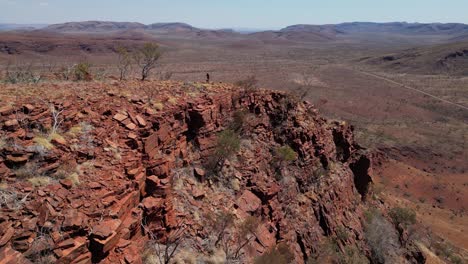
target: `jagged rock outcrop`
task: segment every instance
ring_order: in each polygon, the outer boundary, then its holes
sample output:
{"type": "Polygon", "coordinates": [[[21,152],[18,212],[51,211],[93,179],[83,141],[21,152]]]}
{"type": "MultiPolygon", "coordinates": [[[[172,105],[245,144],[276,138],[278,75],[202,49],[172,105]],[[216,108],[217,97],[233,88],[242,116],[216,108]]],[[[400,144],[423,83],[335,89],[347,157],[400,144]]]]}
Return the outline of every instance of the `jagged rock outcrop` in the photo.
{"type": "Polygon", "coordinates": [[[38,132],[53,128],[53,116],[49,108],[40,103],[0,108],[4,143],[1,148],[0,171],[2,190],[0,225],[0,254],[6,263],[27,263],[32,259],[47,257],[58,263],[141,263],[145,242],[151,238],[162,241],[183,225],[185,238],[176,254],[181,256],[188,251],[198,258],[210,258],[220,246],[215,243],[217,230],[212,220],[222,212],[231,212],[237,223],[253,216],[258,222],[247,244],[236,257],[243,263],[249,263],[278,244],[286,244],[292,253],[296,263],[303,263],[317,252],[321,243],[329,237],[339,237],[338,246],[359,245],[365,249],[362,221],[363,204],[370,182],[370,159],[354,141],[352,127],[344,123],[329,122],[319,116],[311,104],[295,102],[288,94],[271,91],[242,92],[225,86],[207,88],[194,96],[172,85],[171,93],[178,96],[160,110],[149,108],[143,95],[126,97],[109,92],[88,101],[71,96],[53,103],[61,111],[61,135],[40,136],[38,132]],[[217,177],[212,175],[207,166],[216,146],[217,133],[231,127],[240,111],[244,116],[237,128],[241,137],[240,150],[226,162],[217,177]],[[275,148],[289,146],[297,155],[297,159],[281,166],[276,166],[275,148]]]}

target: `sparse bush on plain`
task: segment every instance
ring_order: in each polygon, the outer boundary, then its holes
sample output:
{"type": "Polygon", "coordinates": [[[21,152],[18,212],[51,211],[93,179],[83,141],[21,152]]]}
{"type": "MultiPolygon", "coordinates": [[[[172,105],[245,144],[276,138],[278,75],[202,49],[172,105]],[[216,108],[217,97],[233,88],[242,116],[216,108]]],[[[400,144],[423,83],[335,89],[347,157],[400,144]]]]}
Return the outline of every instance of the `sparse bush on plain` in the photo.
{"type": "Polygon", "coordinates": [[[73,73],[75,82],[76,81],[90,81],[92,80],[92,76],[90,70],[91,65],[89,63],[85,62],[83,62],[76,64],[73,68],[73,73]]]}
{"type": "Polygon", "coordinates": [[[146,43],[143,47],[138,50],[134,55],[134,59],[136,63],[141,69],[141,79],[142,81],[146,80],[149,76],[151,70],[155,68],[156,64],[159,59],[161,55],[161,53],[159,47],[156,43],[146,43]]]}
{"type": "Polygon", "coordinates": [[[16,65],[12,66],[8,63],[5,71],[5,75],[4,82],[14,84],[19,83],[37,83],[41,81],[42,77],[42,75],[34,72],[32,64],[30,63],[31,64],[23,65],[16,65]]]}
{"type": "Polygon", "coordinates": [[[118,56],[118,61],[117,66],[119,70],[119,80],[125,80],[129,71],[131,67],[132,59],[131,55],[125,47],[120,46],[116,49],[118,56]]]}
{"type": "Polygon", "coordinates": [[[72,65],[67,65],[59,68],[54,74],[56,78],[67,81],[72,79],[74,71],[74,66],[72,65]]]}

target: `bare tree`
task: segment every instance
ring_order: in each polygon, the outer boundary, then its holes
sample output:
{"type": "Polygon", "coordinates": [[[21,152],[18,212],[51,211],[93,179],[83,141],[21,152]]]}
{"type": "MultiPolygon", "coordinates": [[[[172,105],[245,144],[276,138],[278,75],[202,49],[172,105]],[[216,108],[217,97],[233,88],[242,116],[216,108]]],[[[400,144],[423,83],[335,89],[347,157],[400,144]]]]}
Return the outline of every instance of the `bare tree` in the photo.
{"type": "Polygon", "coordinates": [[[60,79],[61,80],[66,80],[66,81],[70,80],[74,71],[75,65],[76,64],[72,64],[68,65],[65,65],[61,66],[57,72],[55,74],[56,78],[60,79]]]}
{"type": "Polygon", "coordinates": [[[141,87],[140,85],[140,90],[143,91],[147,98],[146,97],[148,105],[151,105],[158,94],[159,93],[159,89],[155,89],[157,88],[153,86],[146,86],[142,85],[141,87]]]}
{"type": "Polygon", "coordinates": [[[221,247],[226,255],[227,263],[232,263],[238,261],[242,255],[243,249],[255,239],[255,234],[260,223],[256,217],[250,216],[246,218],[243,222],[238,225],[235,225],[234,220],[234,215],[227,212],[223,212],[216,215],[214,219],[210,219],[213,230],[216,236],[216,240],[213,247],[221,247]]]}
{"type": "Polygon", "coordinates": [[[52,121],[52,126],[49,135],[52,135],[56,133],[59,129],[64,120],[64,119],[62,115],[64,111],[62,104],[60,104],[57,106],[53,103],[47,100],[43,99],[44,100],[41,100],[49,109],[51,113],[52,121]]]}
{"type": "Polygon", "coordinates": [[[142,228],[149,236],[150,240],[146,254],[147,255],[143,257],[156,256],[159,263],[164,264],[169,264],[174,257],[177,250],[183,241],[185,234],[186,226],[184,221],[179,221],[175,227],[162,239],[158,239],[158,238],[150,229],[146,224],[144,219],[141,224],[142,228]]]}
{"type": "Polygon", "coordinates": [[[120,76],[119,78],[121,81],[126,79],[126,76],[131,66],[131,56],[127,49],[124,47],[121,46],[117,48],[118,58],[118,65],[117,65],[119,70],[120,76]]]}
{"type": "Polygon", "coordinates": [[[149,75],[151,70],[155,68],[156,64],[159,59],[161,55],[161,53],[157,44],[153,43],[146,43],[143,47],[138,50],[134,55],[135,62],[138,64],[141,69],[141,79],[142,81],[146,80],[149,75]]]}
{"type": "Polygon", "coordinates": [[[258,80],[255,75],[249,75],[244,79],[237,81],[235,84],[239,87],[244,91],[248,93],[250,93],[258,89],[258,80]]]}
{"type": "Polygon", "coordinates": [[[32,63],[24,64],[16,63],[12,66],[10,61],[9,61],[5,69],[5,81],[9,83],[15,84],[16,83],[36,83],[40,82],[43,76],[39,73],[35,73],[33,70],[33,65],[32,63]]]}
{"type": "Polygon", "coordinates": [[[297,86],[293,92],[294,96],[297,97],[298,100],[303,101],[309,94],[314,83],[314,79],[312,75],[311,75],[306,72],[302,72],[304,73],[301,73],[298,81],[299,85],[297,86]]]}
{"type": "Polygon", "coordinates": [[[62,114],[64,110],[63,110],[62,106],[57,107],[55,106],[50,106],[51,114],[52,114],[53,122],[52,127],[51,134],[55,134],[61,125],[63,121],[62,114]]]}

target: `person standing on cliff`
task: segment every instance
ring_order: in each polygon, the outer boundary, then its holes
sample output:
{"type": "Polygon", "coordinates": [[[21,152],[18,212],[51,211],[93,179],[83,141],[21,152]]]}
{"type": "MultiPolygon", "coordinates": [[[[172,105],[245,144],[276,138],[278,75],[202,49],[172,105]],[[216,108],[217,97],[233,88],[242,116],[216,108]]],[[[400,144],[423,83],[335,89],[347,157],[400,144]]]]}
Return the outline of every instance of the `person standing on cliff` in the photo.
{"type": "Polygon", "coordinates": [[[208,72],[206,75],[206,83],[209,83],[210,81],[210,75],[208,72]]]}

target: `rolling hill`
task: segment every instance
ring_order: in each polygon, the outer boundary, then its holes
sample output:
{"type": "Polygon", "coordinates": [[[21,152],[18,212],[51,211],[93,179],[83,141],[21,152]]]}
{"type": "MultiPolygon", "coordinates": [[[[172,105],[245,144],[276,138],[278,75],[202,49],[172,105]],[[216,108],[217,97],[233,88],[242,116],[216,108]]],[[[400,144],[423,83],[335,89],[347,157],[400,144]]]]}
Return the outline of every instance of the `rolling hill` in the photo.
{"type": "Polygon", "coordinates": [[[401,52],[388,54],[366,60],[369,64],[378,65],[384,68],[402,72],[406,72],[428,74],[441,74],[468,75],[468,41],[456,43],[437,45],[427,47],[408,49],[401,52]]]}

